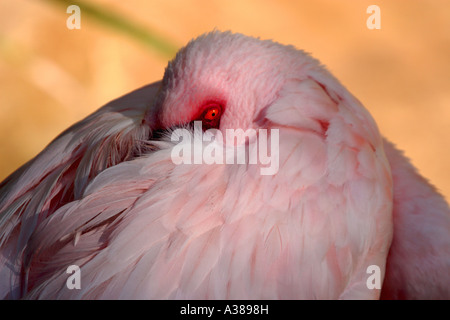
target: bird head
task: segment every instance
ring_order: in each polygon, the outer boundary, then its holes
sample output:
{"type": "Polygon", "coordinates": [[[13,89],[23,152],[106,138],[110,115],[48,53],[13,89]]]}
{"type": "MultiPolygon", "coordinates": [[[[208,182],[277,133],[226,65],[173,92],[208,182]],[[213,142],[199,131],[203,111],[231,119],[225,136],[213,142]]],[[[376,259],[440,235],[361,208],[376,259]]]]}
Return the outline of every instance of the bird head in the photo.
{"type": "Polygon", "coordinates": [[[194,39],[178,52],[176,56],[167,66],[159,93],[146,118],[151,128],[164,129],[198,120],[203,122],[203,129],[215,128],[220,129],[256,129],[260,124],[261,114],[279,98],[281,88],[289,81],[293,79],[301,80],[307,78],[309,68],[319,68],[318,62],[303,52],[298,50],[291,46],[287,46],[267,40],[262,40],[235,33],[214,31],[194,39]]]}

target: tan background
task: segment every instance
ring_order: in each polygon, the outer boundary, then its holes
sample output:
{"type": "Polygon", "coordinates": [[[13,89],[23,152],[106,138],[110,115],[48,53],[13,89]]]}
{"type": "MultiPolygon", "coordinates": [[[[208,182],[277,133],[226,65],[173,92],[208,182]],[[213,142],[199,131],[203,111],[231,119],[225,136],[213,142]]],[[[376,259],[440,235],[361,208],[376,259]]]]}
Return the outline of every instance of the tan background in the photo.
{"type": "MultiPolygon", "coordinates": [[[[96,0],[90,2],[118,13],[145,27],[154,30],[179,47],[195,36],[212,29],[229,30],[293,45],[310,52],[330,69],[354,95],[358,97],[374,116],[383,134],[403,149],[420,171],[450,200],[450,0],[413,0],[379,1],[347,0],[295,1],[241,0],[117,1],[96,0]],[[381,30],[369,30],[366,26],[367,14],[366,9],[371,3],[381,7],[381,30]]],[[[106,27],[81,14],[81,30],[66,29],[66,7],[52,2],[33,0],[0,0],[0,180],[38,153],[61,131],[112,99],[161,78],[168,59],[131,38],[106,27]]]]}

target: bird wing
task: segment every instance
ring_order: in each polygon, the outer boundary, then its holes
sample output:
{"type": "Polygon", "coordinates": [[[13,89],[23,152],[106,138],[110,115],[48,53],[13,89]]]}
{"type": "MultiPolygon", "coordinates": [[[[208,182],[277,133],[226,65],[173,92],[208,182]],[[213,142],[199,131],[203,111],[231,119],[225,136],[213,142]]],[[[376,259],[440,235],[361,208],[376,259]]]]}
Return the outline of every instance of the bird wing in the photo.
{"type": "Polygon", "coordinates": [[[175,165],[171,160],[170,147],[106,169],[88,184],[80,198],[65,205],[39,225],[29,240],[23,258],[21,283],[31,289],[25,297],[92,298],[240,298],[259,297],[272,298],[307,297],[376,298],[380,293],[366,287],[367,269],[372,264],[378,265],[383,272],[392,230],[391,211],[392,199],[389,169],[382,150],[382,140],[373,124],[360,108],[333,87],[313,79],[303,79],[286,85],[278,100],[265,111],[265,119],[280,130],[280,171],[275,176],[261,176],[257,167],[246,165],[175,165]],[[64,271],[71,263],[81,267],[82,290],[68,290],[65,284],[68,276],[64,271]]]}
{"type": "MultiPolygon", "coordinates": [[[[73,125],[61,134],[33,159],[11,175],[0,184],[0,248],[4,254],[18,251],[25,246],[32,233],[41,222],[58,208],[69,202],[80,198],[89,182],[107,168],[131,159],[145,148],[145,141],[148,137],[150,129],[143,121],[146,112],[159,89],[161,83],[157,82],[141,88],[111,102],[83,120],[73,125]],[[12,248],[8,241],[12,235],[18,238],[17,247],[12,248]]],[[[0,258],[0,276],[8,268],[2,268],[6,262],[5,258],[0,258]]]]}
{"type": "Polygon", "coordinates": [[[219,230],[223,220],[219,214],[221,202],[214,200],[223,195],[225,182],[219,183],[219,189],[208,184],[198,185],[198,180],[209,176],[217,166],[177,166],[171,162],[171,149],[162,149],[131,161],[125,162],[105,170],[92,180],[79,200],[73,201],[62,207],[40,224],[30,238],[23,256],[20,284],[30,290],[22,290],[26,298],[50,297],[55,298],[106,298],[110,299],[127,298],[173,298],[179,288],[183,288],[185,296],[191,294],[211,271],[221,253],[219,241],[221,234],[219,230]],[[64,272],[70,264],[81,267],[81,290],[70,290],[65,286],[68,275],[64,272]]]}
{"type": "Polygon", "coordinates": [[[450,299],[450,208],[444,197],[425,179],[421,176],[411,163],[393,144],[385,140],[384,145],[391,167],[394,183],[394,203],[393,207],[394,225],[394,235],[387,262],[385,279],[381,296],[384,299],[450,299]]]}
{"type": "MultiPolygon", "coordinates": [[[[296,241],[281,241],[299,246],[289,255],[304,266],[295,276],[286,277],[285,284],[297,278],[304,283],[302,290],[311,296],[338,296],[342,298],[377,298],[381,290],[370,290],[366,284],[368,266],[375,265],[379,267],[381,279],[384,275],[385,262],[392,235],[392,180],[388,163],[383,150],[383,142],[373,119],[362,105],[329,74],[321,70],[315,70],[308,79],[294,80],[286,83],[275,105],[270,106],[266,113],[268,119],[289,129],[291,133],[279,133],[284,148],[289,140],[297,144],[287,158],[282,159],[285,152],[280,151],[280,178],[283,174],[288,187],[280,188],[281,183],[275,184],[279,193],[293,192],[297,186],[297,194],[283,204],[298,202],[297,206],[289,211],[295,211],[300,220],[293,220],[284,229],[296,225],[300,238],[296,241]]],[[[275,203],[283,197],[272,194],[270,200],[275,203]]],[[[280,232],[282,237],[292,232],[280,232]]]]}

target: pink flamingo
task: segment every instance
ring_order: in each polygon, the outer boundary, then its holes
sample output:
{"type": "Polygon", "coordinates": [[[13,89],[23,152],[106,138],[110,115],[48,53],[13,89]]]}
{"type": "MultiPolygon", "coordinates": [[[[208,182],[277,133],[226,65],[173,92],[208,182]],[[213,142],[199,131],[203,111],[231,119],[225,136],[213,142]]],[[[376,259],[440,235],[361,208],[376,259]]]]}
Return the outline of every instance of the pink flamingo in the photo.
{"type": "MultiPolygon", "coordinates": [[[[117,299],[121,298],[178,299],[322,299],[433,298],[449,299],[450,259],[450,217],[448,204],[415,170],[404,156],[381,136],[372,117],[344,87],[312,57],[292,47],[231,33],[211,32],[192,41],[169,63],[162,81],[149,85],[111,102],[64,132],[37,156],[8,177],[0,186],[0,296],[7,299],[24,298],[117,299]],[[175,164],[172,152],[177,144],[169,139],[170,132],[195,120],[203,121],[203,129],[267,129],[271,138],[279,130],[279,146],[272,146],[270,152],[279,154],[279,168],[275,174],[265,176],[259,171],[265,164],[175,164]],[[68,289],[66,269],[73,264],[80,267],[81,288],[68,289]],[[379,267],[383,288],[368,288],[369,266],[379,267]]],[[[248,140],[233,143],[250,144],[248,140]]]]}

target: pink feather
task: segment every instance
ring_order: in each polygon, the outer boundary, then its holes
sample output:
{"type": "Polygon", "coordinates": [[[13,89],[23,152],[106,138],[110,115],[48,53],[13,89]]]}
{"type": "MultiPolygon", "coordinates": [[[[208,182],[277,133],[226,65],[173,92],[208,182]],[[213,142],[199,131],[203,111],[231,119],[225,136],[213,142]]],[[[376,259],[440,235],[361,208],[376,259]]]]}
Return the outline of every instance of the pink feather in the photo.
{"type": "Polygon", "coordinates": [[[316,60],[295,48],[227,32],[212,32],[193,40],[169,63],[162,81],[144,87],[111,102],[64,132],[37,156],[0,184],[0,297],[8,299],[144,299],[369,299],[386,298],[420,299],[425,298],[450,299],[450,216],[448,204],[415,170],[393,145],[383,139],[368,111],[316,60]],[[279,168],[275,175],[260,175],[261,164],[174,164],[171,152],[176,144],[167,137],[173,129],[192,121],[211,101],[224,107],[219,129],[279,129],[279,168]],[[369,289],[366,283],[369,265],[378,265],[385,280],[382,289],[369,289]],[[66,268],[75,264],[81,269],[81,289],[68,289],[66,268]]]}

